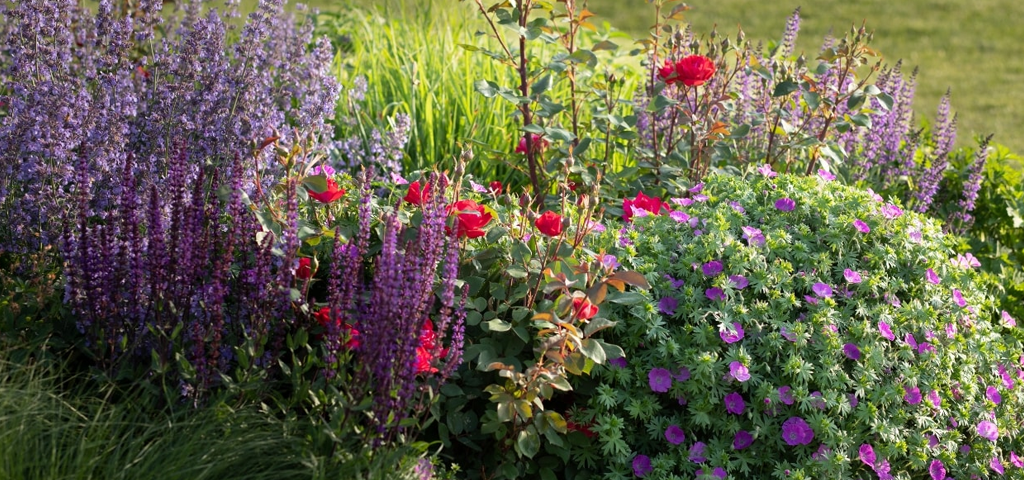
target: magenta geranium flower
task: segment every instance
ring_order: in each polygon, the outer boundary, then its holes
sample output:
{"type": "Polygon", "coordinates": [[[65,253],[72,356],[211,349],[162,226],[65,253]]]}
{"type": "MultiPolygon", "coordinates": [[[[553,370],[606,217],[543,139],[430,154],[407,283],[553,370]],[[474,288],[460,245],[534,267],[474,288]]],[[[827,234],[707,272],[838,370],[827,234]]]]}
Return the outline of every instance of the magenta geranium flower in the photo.
{"type": "Polygon", "coordinates": [[[997,440],[998,436],[998,429],[995,423],[985,420],[987,421],[981,421],[977,426],[977,431],[978,435],[982,437],[993,442],[997,440]]]}
{"type": "Polygon", "coordinates": [[[673,211],[669,213],[669,217],[679,223],[684,223],[689,221],[690,217],[689,215],[683,212],[679,211],[673,211]]]}
{"type": "Polygon", "coordinates": [[[726,299],[726,295],[722,289],[717,287],[712,287],[705,290],[705,295],[709,300],[716,301],[721,301],[726,299]]]}
{"type": "Polygon", "coordinates": [[[730,375],[735,379],[740,382],[744,382],[750,379],[749,369],[741,363],[737,361],[730,362],[730,375]]]}
{"type": "Polygon", "coordinates": [[[769,178],[777,177],[777,173],[773,171],[772,167],[768,164],[763,164],[756,169],[760,174],[769,178]]]}
{"type": "Polygon", "coordinates": [[[748,432],[744,430],[739,430],[734,437],[733,448],[737,450],[742,450],[748,447],[752,444],[753,440],[752,435],[748,432]]]}
{"type": "Polygon", "coordinates": [[[706,461],[705,452],[706,448],[706,444],[702,442],[697,442],[689,449],[689,460],[695,463],[702,463],[706,461]]]}
{"type": "Polygon", "coordinates": [[[871,231],[870,227],[861,219],[856,219],[853,223],[854,228],[858,231],[865,234],[871,231]]]}
{"type": "Polygon", "coordinates": [[[742,397],[739,393],[733,392],[726,395],[724,399],[726,410],[729,413],[737,415],[741,415],[745,410],[745,403],[742,397]]]}
{"type": "Polygon", "coordinates": [[[661,368],[654,368],[650,370],[648,375],[649,379],[649,386],[652,391],[660,393],[664,393],[668,391],[672,383],[672,378],[671,374],[667,369],[661,368]]]}
{"type": "Polygon", "coordinates": [[[941,399],[937,391],[933,389],[927,394],[927,398],[929,402],[934,406],[932,407],[939,408],[941,405],[941,399]]]}
{"type": "Polygon", "coordinates": [[[919,404],[922,400],[922,396],[918,387],[910,387],[906,389],[904,397],[905,401],[913,405],[919,404]]]}
{"type": "Polygon", "coordinates": [[[702,267],[702,271],[705,276],[711,277],[717,275],[723,271],[723,263],[718,260],[714,260],[703,264],[702,267]]]}
{"type": "Polygon", "coordinates": [[[753,227],[745,226],[740,228],[743,233],[743,238],[748,241],[748,246],[761,246],[765,244],[766,240],[761,230],[753,227]]]}
{"type": "Polygon", "coordinates": [[[880,332],[883,337],[891,341],[895,340],[895,336],[891,329],[890,325],[883,321],[879,321],[878,326],[880,332]]]}
{"type": "Polygon", "coordinates": [[[894,204],[886,204],[881,208],[881,212],[884,217],[888,219],[893,219],[897,218],[903,214],[902,210],[894,204]]]}
{"type": "Polygon", "coordinates": [[[915,338],[911,333],[907,333],[905,336],[904,340],[911,348],[916,350],[918,346],[918,344],[915,338]]]}
{"type": "Polygon", "coordinates": [[[938,285],[941,281],[940,279],[934,270],[929,267],[926,271],[926,280],[933,284],[938,285]]]}
{"type": "Polygon", "coordinates": [[[858,458],[865,464],[873,468],[876,461],[876,456],[872,446],[869,444],[862,444],[859,448],[858,454],[858,458]]]}
{"type": "Polygon", "coordinates": [[[792,405],[795,400],[791,390],[791,386],[783,386],[778,389],[779,398],[781,402],[787,405],[792,405]]]}
{"type": "Polygon", "coordinates": [[[786,197],[777,200],[774,205],[776,209],[781,211],[788,212],[794,210],[796,205],[794,200],[790,198],[786,197]]]}
{"type": "Polygon", "coordinates": [[[675,314],[675,310],[678,305],[678,301],[673,297],[663,297],[659,302],[659,311],[663,314],[671,316],[675,314]]]}
{"type": "Polygon", "coordinates": [[[843,347],[843,351],[845,355],[849,358],[853,360],[859,360],[861,353],[859,349],[856,344],[850,343],[846,343],[843,347]]]}
{"type": "Polygon", "coordinates": [[[638,477],[643,477],[647,474],[653,471],[650,458],[645,455],[639,454],[633,459],[632,466],[634,475],[638,477]]]}
{"type": "Polygon", "coordinates": [[[1016,321],[1007,311],[1003,310],[1001,312],[1001,318],[1003,325],[1008,328],[1012,328],[1016,327],[1016,321]]]}
{"type": "Polygon", "coordinates": [[[1003,464],[1002,466],[1001,460],[997,457],[993,457],[990,461],[990,468],[995,471],[1001,475],[1005,474],[1005,470],[1003,464]]]}
{"type": "Polygon", "coordinates": [[[966,300],[964,299],[960,290],[955,288],[952,295],[955,303],[960,307],[965,307],[967,304],[966,300]]]}
{"type": "Polygon", "coordinates": [[[665,431],[664,435],[667,441],[668,441],[674,445],[678,445],[682,443],[685,439],[685,435],[682,429],[677,425],[672,424],[665,431]]]}
{"type": "Polygon", "coordinates": [[[741,275],[733,275],[728,277],[729,279],[736,289],[743,289],[749,285],[749,282],[747,278],[741,275]]]}
{"type": "Polygon", "coordinates": [[[680,367],[677,371],[678,372],[672,376],[676,381],[683,382],[687,381],[690,378],[691,374],[688,368],[684,367],[680,367]]]}
{"type": "Polygon", "coordinates": [[[724,342],[729,344],[734,343],[744,338],[744,331],[740,323],[734,321],[733,325],[735,332],[733,332],[727,329],[720,331],[720,336],[724,342]]]}
{"type": "Polygon", "coordinates": [[[789,446],[806,445],[810,443],[814,436],[814,432],[804,419],[800,417],[791,417],[782,424],[782,438],[789,446]]]}
{"type": "Polygon", "coordinates": [[[859,284],[862,280],[861,275],[856,271],[849,269],[844,269],[844,278],[850,283],[859,284]]]}
{"type": "Polygon", "coordinates": [[[1010,463],[1018,468],[1024,468],[1024,459],[1018,456],[1015,452],[1011,451],[1010,456],[1010,463]]]}
{"type": "Polygon", "coordinates": [[[819,297],[823,298],[827,297],[831,297],[833,293],[832,288],[828,284],[817,282],[812,287],[812,291],[819,297]]]}
{"type": "Polygon", "coordinates": [[[743,214],[745,214],[745,210],[743,206],[738,202],[734,201],[729,201],[729,205],[732,209],[738,213],[743,214]]]}
{"type": "Polygon", "coordinates": [[[826,181],[831,181],[836,179],[835,175],[823,169],[819,169],[817,173],[818,173],[819,177],[826,181]]]}
{"type": "Polygon", "coordinates": [[[990,401],[996,404],[1001,404],[1001,396],[997,388],[993,386],[987,386],[986,391],[986,398],[990,401]]]}

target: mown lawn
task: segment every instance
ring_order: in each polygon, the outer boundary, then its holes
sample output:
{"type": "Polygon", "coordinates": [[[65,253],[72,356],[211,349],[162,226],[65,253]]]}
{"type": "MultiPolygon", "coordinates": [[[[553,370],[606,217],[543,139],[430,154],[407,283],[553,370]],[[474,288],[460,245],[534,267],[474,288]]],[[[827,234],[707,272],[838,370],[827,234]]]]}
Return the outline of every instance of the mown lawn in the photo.
{"type": "MultiPolygon", "coordinates": [[[[949,87],[953,93],[953,104],[961,123],[959,145],[972,145],[972,135],[994,133],[996,142],[1005,144],[1018,153],[1024,151],[1024,137],[1017,132],[1024,123],[1024,63],[1018,58],[1020,37],[1017,19],[1024,17],[1024,4],[1011,0],[978,0],[971,2],[956,0],[865,0],[854,2],[843,0],[818,0],[811,2],[788,0],[769,2],[750,0],[689,1],[692,8],[686,15],[698,33],[706,33],[717,23],[721,34],[735,34],[737,24],[741,25],[749,38],[769,40],[781,37],[787,16],[800,5],[803,20],[798,47],[810,56],[818,51],[822,38],[834,27],[838,33],[866,19],[868,28],[875,31],[875,46],[890,63],[903,58],[908,71],[916,65],[920,70],[916,106],[919,118],[933,119],[940,98],[949,87]]],[[[653,6],[643,0],[590,0],[589,9],[614,26],[639,37],[654,20],[653,6]]],[[[350,4],[347,0],[310,0],[313,5],[322,9],[338,9],[350,4]]],[[[396,5],[410,0],[353,0],[356,5],[396,5]]],[[[431,0],[438,3],[456,0],[431,0]]],[[[256,0],[246,0],[251,6],[256,0]]],[[[464,0],[468,9],[472,3],[464,0]]]]}

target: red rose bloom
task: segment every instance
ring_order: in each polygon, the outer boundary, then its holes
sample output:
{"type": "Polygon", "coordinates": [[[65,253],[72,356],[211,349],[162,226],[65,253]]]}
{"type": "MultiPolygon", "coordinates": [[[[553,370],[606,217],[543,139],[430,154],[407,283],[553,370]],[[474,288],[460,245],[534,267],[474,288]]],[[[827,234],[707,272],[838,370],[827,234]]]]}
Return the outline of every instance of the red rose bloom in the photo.
{"type": "MultiPolygon", "coordinates": [[[[538,135],[530,133],[532,148],[535,153],[545,148],[549,145],[549,142],[538,135]]],[[[524,136],[519,139],[518,145],[515,150],[515,153],[527,154],[526,137],[524,136]]]]}
{"type": "Polygon", "coordinates": [[[295,275],[298,279],[304,280],[308,280],[312,275],[311,264],[311,259],[306,257],[299,258],[299,266],[296,270],[295,275]]]}
{"type": "Polygon", "coordinates": [[[414,205],[422,206],[423,202],[429,197],[430,189],[430,184],[424,184],[421,191],[421,185],[419,181],[415,181],[409,185],[407,193],[403,199],[404,201],[414,205]]]}
{"type": "Polygon", "coordinates": [[[555,237],[560,235],[563,230],[563,220],[561,216],[551,211],[545,211],[535,222],[535,227],[542,233],[550,237],[555,237]]]}
{"type": "Polygon", "coordinates": [[[623,199],[623,219],[629,223],[632,218],[635,210],[640,209],[654,215],[658,215],[662,207],[668,208],[667,204],[657,197],[648,197],[640,191],[634,199],[623,199]]]}
{"type": "Polygon", "coordinates": [[[345,194],[345,190],[338,187],[337,183],[331,178],[326,178],[327,188],[324,192],[316,193],[318,192],[309,191],[309,196],[322,203],[330,203],[340,198],[345,194]]]}
{"type": "Polygon", "coordinates": [[[478,204],[472,200],[467,199],[458,201],[449,207],[449,214],[454,213],[457,217],[457,235],[460,237],[477,238],[485,234],[483,227],[493,219],[493,215],[487,211],[485,207],[478,204]]]}
{"type": "Polygon", "coordinates": [[[439,371],[433,364],[435,360],[442,358],[447,357],[449,349],[445,348],[438,351],[437,338],[432,322],[428,319],[425,319],[420,331],[419,341],[419,345],[416,350],[417,355],[416,362],[416,373],[435,373],[439,371]]]}
{"type": "Polygon", "coordinates": [[[491,193],[500,194],[502,191],[503,186],[501,182],[499,181],[492,181],[489,185],[491,193]]]}
{"type": "Polygon", "coordinates": [[[584,297],[573,298],[573,312],[576,317],[581,320],[589,320],[598,314],[599,307],[590,302],[588,298],[584,297]]]}
{"type": "Polygon", "coordinates": [[[663,66],[658,69],[658,74],[659,78],[669,84],[677,82],[677,78],[675,76],[675,66],[673,63],[666,59],[663,66]]]}
{"type": "Polygon", "coordinates": [[[675,66],[676,80],[688,86],[698,86],[703,84],[713,76],[716,70],[714,62],[707,57],[700,55],[690,55],[676,62],[675,66]]]}
{"type": "MultiPolygon", "coordinates": [[[[342,324],[339,318],[334,318],[333,324],[340,327],[343,331],[342,340],[347,339],[344,346],[347,349],[359,348],[360,344],[359,337],[360,333],[357,329],[347,323],[342,324]]],[[[318,323],[326,330],[332,322],[330,315],[330,307],[323,307],[313,314],[318,323]]]]}

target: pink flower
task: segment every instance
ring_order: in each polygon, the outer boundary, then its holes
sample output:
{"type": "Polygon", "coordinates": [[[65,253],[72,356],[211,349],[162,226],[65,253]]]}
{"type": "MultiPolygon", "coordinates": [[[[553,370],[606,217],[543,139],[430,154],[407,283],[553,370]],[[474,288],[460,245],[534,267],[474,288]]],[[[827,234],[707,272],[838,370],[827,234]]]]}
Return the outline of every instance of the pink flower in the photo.
{"type": "Polygon", "coordinates": [[[774,204],[775,208],[781,211],[788,212],[794,210],[796,205],[794,200],[790,198],[786,197],[777,200],[774,204]]]}
{"type": "Polygon", "coordinates": [[[812,286],[812,290],[817,296],[822,298],[831,297],[833,293],[832,288],[828,284],[817,282],[812,286]]]}
{"type": "Polygon", "coordinates": [[[750,379],[749,369],[741,363],[737,361],[730,362],[730,375],[735,379],[740,382],[744,382],[750,379]]]}
{"type": "Polygon", "coordinates": [[[764,176],[769,178],[773,178],[777,176],[777,173],[773,171],[772,167],[768,164],[763,164],[757,168],[758,173],[764,176]]]}
{"type": "Polygon", "coordinates": [[[705,452],[706,444],[702,442],[697,442],[689,449],[689,455],[688,459],[695,463],[702,463],[706,461],[705,452]]]}
{"type": "Polygon", "coordinates": [[[897,218],[903,214],[902,210],[894,204],[886,204],[881,208],[881,212],[884,217],[888,219],[893,219],[897,218]]]}
{"type": "Polygon", "coordinates": [[[1001,396],[997,388],[993,386],[987,386],[986,391],[986,398],[992,402],[996,404],[1001,404],[1001,396]]]}
{"type": "Polygon", "coordinates": [[[962,268],[968,269],[973,267],[974,268],[980,267],[980,261],[969,252],[962,255],[957,255],[956,259],[954,260],[954,264],[962,268]]]}
{"type": "Polygon", "coordinates": [[[736,289],[743,289],[749,285],[749,282],[747,278],[741,275],[733,275],[728,278],[733,284],[736,289]]]}
{"type": "Polygon", "coordinates": [[[891,341],[895,340],[895,336],[891,329],[890,325],[883,321],[879,321],[878,326],[880,332],[883,337],[891,341]]]}
{"type": "MultiPolygon", "coordinates": [[[[531,150],[535,153],[544,149],[549,145],[549,142],[538,135],[531,133],[530,136],[531,150]]],[[[515,153],[526,154],[527,152],[527,140],[525,135],[520,138],[515,149],[515,153]]]]}
{"type": "Polygon", "coordinates": [[[814,432],[804,419],[797,417],[791,417],[782,424],[782,438],[789,446],[806,445],[810,443],[814,436],[814,432]]]}
{"type": "Polygon", "coordinates": [[[919,404],[921,402],[922,398],[919,387],[908,387],[904,396],[905,401],[913,405],[919,404]]]}
{"type": "Polygon", "coordinates": [[[998,437],[998,429],[995,423],[985,420],[987,421],[981,421],[977,426],[977,432],[979,436],[986,439],[994,442],[998,437]]]}
{"type": "Polygon", "coordinates": [[[904,339],[907,344],[912,348],[916,350],[918,346],[918,344],[915,338],[911,333],[907,333],[904,339]]]}
{"type": "Polygon", "coordinates": [[[633,199],[625,198],[623,201],[623,220],[630,223],[634,215],[643,215],[643,212],[655,215],[658,215],[663,207],[668,209],[668,205],[659,198],[646,196],[641,190],[633,199]]]}
{"type": "Polygon", "coordinates": [[[965,307],[967,304],[966,300],[964,299],[960,290],[955,288],[953,291],[953,298],[955,303],[960,307],[965,307]]]}
{"type": "Polygon", "coordinates": [[[713,260],[702,265],[702,271],[705,276],[711,277],[715,276],[723,271],[723,263],[718,260],[713,260]]]}
{"type": "Polygon", "coordinates": [[[826,181],[831,181],[836,179],[835,175],[823,169],[819,169],[817,173],[818,173],[819,177],[820,177],[826,181]]]}
{"type": "Polygon", "coordinates": [[[926,271],[926,280],[933,284],[938,285],[941,281],[938,276],[933,269],[929,268],[926,271]]]}
{"type": "Polygon", "coordinates": [[[997,457],[993,457],[990,461],[990,468],[995,471],[1001,475],[1003,475],[1005,472],[1004,466],[1002,465],[1001,460],[997,457]]]}
{"type": "Polygon", "coordinates": [[[685,439],[685,435],[682,429],[678,426],[673,424],[668,427],[665,432],[664,435],[667,441],[668,441],[674,445],[678,445],[682,443],[685,439]]]}
{"type": "Polygon", "coordinates": [[[849,283],[858,284],[862,281],[861,275],[856,271],[849,269],[844,269],[844,277],[849,283]]]}
{"type": "Polygon", "coordinates": [[[933,389],[927,394],[927,398],[929,402],[934,406],[932,407],[939,408],[941,405],[941,399],[937,391],[933,389]]]}
{"type": "Polygon", "coordinates": [[[649,379],[649,386],[652,391],[660,393],[664,393],[668,391],[672,383],[672,378],[671,374],[667,369],[661,368],[654,368],[650,370],[648,375],[649,379]]]}
{"type": "Polygon", "coordinates": [[[733,325],[735,332],[731,331],[727,329],[720,331],[720,336],[725,343],[731,344],[739,341],[744,338],[744,331],[740,323],[734,321],[733,325]]]}
{"type": "Polygon", "coordinates": [[[677,222],[682,223],[687,222],[690,218],[689,214],[679,211],[671,211],[668,216],[677,222]]]}
{"type": "Polygon", "coordinates": [[[856,219],[853,223],[855,229],[860,232],[865,234],[871,231],[870,227],[863,221],[860,219],[856,219]]]}
{"type": "Polygon", "coordinates": [[[1016,321],[1007,311],[1003,310],[1001,313],[1001,318],[1003,325],[1008,328],[1012,328],[1016,327],[1016,321]]]}
{"type": "Polygon", "coordinates": [[[647,474],[653,471],[650,458],[648,456],[640,454],[633,458],[632,465],[634,475],[638,477],[643,477],[647,474]]]}
{"type": "Polygon", "coordinates": [[[733,392],[726,395],[724,399],[726,410],[729,413],[737,415],[741,415],[745,410],[745,403],[742,397],[739,393],[733,392]]]}
{"type": "Polygon", "coordinates": [[[1024,468],[1024,459],[1018,456],[1015,452],[1011,451],[1010,456],[1010,463],[1018,468],[1024,468]]]}
{"type": "Polygon", "coordinates": [[[761,246],[765,244],[766,240],[763,234],[759,229],[753,227],[745,226],[741,228],[743,234],[743,238],[747,240],[749,246],[761,246]]]}
{"type": "Polygon", "coordinates": [[[933,460],[929,467],[929,472],[932,480],[946,480],[946,471],[943,464],[940,460],[933,460]]]}
{"type": "Polygon", "coordinates": [[[876,461],[876,456],[872,446],[869,444],[862,444],[859,448],[859,459],[865,464],[871,467],[873,467],[876,461]]]}

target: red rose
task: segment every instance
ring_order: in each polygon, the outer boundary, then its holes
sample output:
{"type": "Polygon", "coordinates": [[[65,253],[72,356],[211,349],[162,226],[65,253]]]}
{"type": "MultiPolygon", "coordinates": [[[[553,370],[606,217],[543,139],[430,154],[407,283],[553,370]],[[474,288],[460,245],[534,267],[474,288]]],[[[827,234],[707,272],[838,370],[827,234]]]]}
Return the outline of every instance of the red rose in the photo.
{"type": "Polygon", "coordinates": [[[535,227],[542,233],[550,237],[555,237],[560,235],[563,230],[563,220],[561,216],[551,211],[545,211],[535,222],[535,227]]]}
{"type": "Polygon", "coordinates": [[[492,181],[489,185],[491,193],[500,194],[502,191],[503,186],[501,182],[499,181],[492,181]]]}
{"type": "Polygon", "coordinates": [[[482,228],[486,225],[493,219],[493,215],[487,211],[485,207],[478,204],[472,200],[466,199],[457,202],[449,207],[449,214],[455,213],[457,217],[457,235],[460,237],[477,238],[486,234],[482,228]]]}
{"type": "Polygon", "coordinates": [[[438,353],[437,337],[432,323],[429,319],[425,319],[420,331],[419,341],[419,345],[416,350],[417,355],[416,362],[416,373],[434,373],[439,372],[437,368],[433,366],[434,361],[443,357],[447,357],[449,349],[441,349],[438,353]]]}
{"type": "Polygon", "coordinates": [[[690,55],[676,62],[675,66],[676,80],[688,86],[698,86],[703,84],[713,76],[716,70],[714,62],[707,57],[700,55],[690,55]]]}
{"type": "MultiPolygon", "coordinates": [[[[343,346],[348,349],[358,348],[360,345],[359,337],[360,333],[357,329],[347,323],[342,324],[339,318],[334,318],[333,324],[340,327],[343,331],[342,339],[347,339],[343,346]]],[[[313,314],[318,323],[326,330],[332,322],[330,315],[330,307],[323,307],[313,314]]]]}
{"type": "Polygon", "coordinates": [[[599,308],[598,306],[591,303],[587,297],[575,297],[573,300],[573,312],[576,317],[581,320],[588,320],[597,315],[599,308]]]}
{"type": "Polygon", "coordinates": [[[635,210],[643,210],[654,215],[659,215],[661,207],[669,208],[660,198],[646,196],[640,191],[634,199],[623,199],[623,219],[629,223],[632,218],[635,210]]]}
{"type": "Polygon", "coordinates": [[[414,205],[422,206],[423,202],[429,197],[430,188],[430,184],[424,184],[421,191],[421,185],[419,181],[415,181],[409,185],[407,193],[403,199],[404,201],[414,205]]]}
{"type": "Polygon", "coordinates": [[[330,203],[340,198],[345,194],[345,190],[338,187],[337,183],[331,178],[326,178],[327,188],[324,192],[316,193],[318,192],[309,191],[309,196],[322,203],[330,203]]]}
{"type": "Polygon", "coordinates": [[[298,278],[302,280],[307,280],[312,277],[311,263],[311,259],[306,257],[299,258],[299,266],[296,270],[295,275],[298,278]]]}
{"type": "Polygon", "coordinates": [[[678,81],[675,75],[675,66],[673,63],[666,59],[663,66],[658,69],[658,74],[659,78],[669,84],[674,83],[678,81]]]}
{"type": "MultiPolygon", "coordinates": [[[[546,148],[549,144],[549,142],[538,135],[530,133],[530,135],[533,152],[537,152],[546,148]]],[[[518,145],[515,150],[515,153],[527,154],[526,137],[524,136],[519,139],[518,145]]]]}

